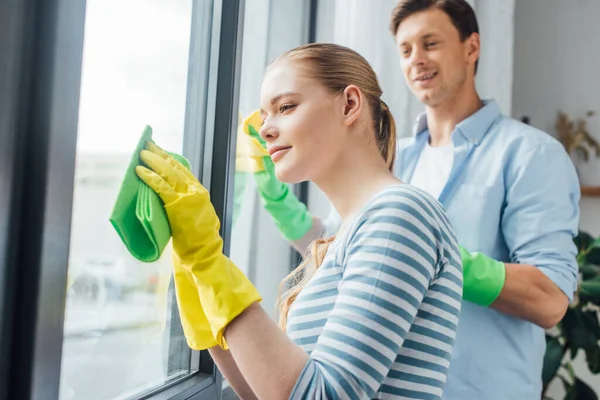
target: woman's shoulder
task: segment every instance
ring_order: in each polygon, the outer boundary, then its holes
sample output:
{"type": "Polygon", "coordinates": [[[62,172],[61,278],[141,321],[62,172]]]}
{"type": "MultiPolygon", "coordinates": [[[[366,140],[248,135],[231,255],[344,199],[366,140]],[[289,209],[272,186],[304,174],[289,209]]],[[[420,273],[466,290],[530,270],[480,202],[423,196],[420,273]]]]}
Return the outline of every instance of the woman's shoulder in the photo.
{"type": "Polygon", "coordinates": [[[407,184],[397,184],[385,188],[373,197],[363,208],[358,219],[365,223],[372,222],[374,216],[386,217],[386,215],[390,217],[390,222],[393,222],[394,218],[399,222],[405,219],[416,219],[427,225],[436,224],[447,222],[447,217],[443,206],[432,196],[428,193],[414,186],[407,184]]]}
{"type": "Polygon", "coordinates": [[[455,251],[458,247],[456,238],[451,224],[442,205],[432,196],[426,192],[408,184],[398,184],[384,188],[364,206],[348,233],[348,245],[362,238],[373,237],[395,237],[404,242],[408,240],[414,243],[430,249],[455,251]]]}

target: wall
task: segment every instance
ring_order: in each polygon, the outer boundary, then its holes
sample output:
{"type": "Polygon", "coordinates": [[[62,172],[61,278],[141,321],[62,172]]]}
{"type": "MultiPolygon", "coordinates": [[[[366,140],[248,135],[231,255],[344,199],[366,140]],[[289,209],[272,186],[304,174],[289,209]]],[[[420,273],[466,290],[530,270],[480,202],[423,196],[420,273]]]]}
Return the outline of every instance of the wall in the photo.
{"type": "MultiPolygon", "coordinates": [[[[600,2],[593,0],[529,0],[516,2],[515,17],[515,36],[513,103],[513,117],[518,118],[524,115],[529,116],[533,125],[555,136],[554,125],[557,111],[561,110],[576,118],[583,116],[589,108],[600,112],[600,82],[596,76],[600,68],[600,55],[598,44],[600,26],[597,22],[600,14],[600,2]]],[[[581,203],[580,228],[600,236],[600,198],[583,197],[581,203]]],[[[600,185],[600,160],[594,160],[585,165],[577,164],[582,184],[600,185]]],[[[600,394],[600,377],[591,375],[587,370],[584,358],[580,356],[575,360],[575,369],[580,377],[600,394]]],[[[590,120],[589,131],[600,141],[600,117],[590,120]]],[[[562,398],[562,385],[558,383],[550,387],[549,396],[554,399],[562,398]]]]}
{"type": "MultiPolygon", "coordinates": [[[[597,22],[600,14],[600,2],[592,0],[573,0],[566,2],[559,0],[528,0],[517,2],[515,14],[515,40],[513,106],[513,116],[517,118],[527,114],[531,119],[531,123],[551,134],[556,135],[554,127],[557,111],[562,110],[574,118],[580,118],[590,109],[600,112],[600,84],[596,73],[600,70],[600,55],[598,41],[600,34],[600,26],[597,22]]],[[[600,235],[600,198],[584,197],[581,202],[581,228],[595,235],[600,235]]],[[[577,164],[583,185],[600,185],[600,159],[592,159],[586,164],[577,164]]],[[[600,141],[600,117],[596,116],[589,121],[589,131],[600,141]]]]}

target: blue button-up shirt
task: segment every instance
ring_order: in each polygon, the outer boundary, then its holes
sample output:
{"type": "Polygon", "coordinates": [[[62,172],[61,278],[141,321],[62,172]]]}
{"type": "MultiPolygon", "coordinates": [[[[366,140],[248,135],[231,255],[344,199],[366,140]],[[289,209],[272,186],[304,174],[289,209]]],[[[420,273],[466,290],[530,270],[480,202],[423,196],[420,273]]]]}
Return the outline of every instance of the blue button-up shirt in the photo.
{"type": "MultiPolygon", "coordinates": [[[[571,161],[561,144],[549,135],[532,127],[502,115],[496,101],[490,100],[473,115],[457,125],[452,134],[454,161],[448,181],[438,200],[443,204],[453,225],[460,244],[470,251],[478,251],[503,262],[535,265],[572,300],[577,283],[576,247],[572,241],[578,230],[580,189],[577,174],[571,161]]],[[[444,400],[536,400],[540,399],[542,366],[545,350],[545,337],[543,329],[529,322],[468,302],[463,302],[456,342],[444,396],[444,400]]],[[[421,151],[429,138],[426,116],[422,114],[417,121],[413,137],[399,141],[396,175],[404,182],[410,182],[421,151]]]]}

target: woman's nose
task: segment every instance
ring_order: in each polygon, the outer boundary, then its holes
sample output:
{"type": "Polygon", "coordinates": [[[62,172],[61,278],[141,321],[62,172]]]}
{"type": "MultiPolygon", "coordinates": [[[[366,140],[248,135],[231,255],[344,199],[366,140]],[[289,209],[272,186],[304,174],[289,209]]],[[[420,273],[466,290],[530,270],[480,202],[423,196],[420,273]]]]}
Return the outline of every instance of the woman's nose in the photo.
{"type": "Polygon", "coordinates": [[[265,122],[261,128],[259,132],[260,135],[263,139],[264,140],[268,142],[273,140],[277,138],[278,136],[277,128],[268,122],[265,122]]]}

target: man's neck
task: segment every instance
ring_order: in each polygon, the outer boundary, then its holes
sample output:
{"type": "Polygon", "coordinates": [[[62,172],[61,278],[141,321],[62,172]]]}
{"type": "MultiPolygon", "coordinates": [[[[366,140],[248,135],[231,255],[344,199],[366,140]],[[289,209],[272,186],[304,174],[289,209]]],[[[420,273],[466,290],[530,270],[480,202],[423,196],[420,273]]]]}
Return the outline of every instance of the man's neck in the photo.
{"type": "Polygon", "coordinates": [[[430,144],[432,147],[448,145],[452,143],[451,138],[452,133],[457,125],[478,111],[483,105],[482,101],[475,90],[471,90],[465,93],[458,93],[455,97],[444,103],[433,107],[427,107],[426,111],[427,115],[427,123],[430,136],[430,144]]]}

